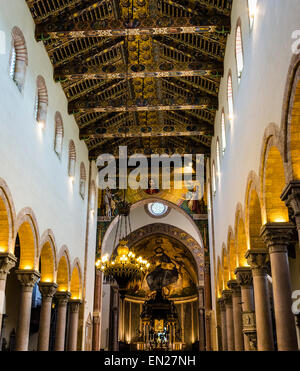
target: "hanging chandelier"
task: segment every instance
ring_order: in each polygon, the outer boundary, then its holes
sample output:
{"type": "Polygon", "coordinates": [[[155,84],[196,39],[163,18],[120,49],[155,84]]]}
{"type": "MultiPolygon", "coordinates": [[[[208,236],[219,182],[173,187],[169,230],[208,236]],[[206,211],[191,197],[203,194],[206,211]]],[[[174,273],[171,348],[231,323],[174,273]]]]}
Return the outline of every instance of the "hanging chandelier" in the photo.
{"type": "Polygon", "coordinates": [[[124,294],[129,282],[135,279],[137,280],[142,278],[150,267],[150,263],[140,256],[136,257],[135,253],[129,249],[127,245],[129,241],[125,238],[131,233],[130,212],[130,204],[125,201],[125,193],[124,196],[124,200],[118,203],[118,219],[114,241],[113,252],[110,259],[108,253],[96,260],[96,268],[102,271],[107,279],[113,279],[118,283],[120,294],[124,294]],[[116,246],[117,238],[119,242],[116,246]]]}

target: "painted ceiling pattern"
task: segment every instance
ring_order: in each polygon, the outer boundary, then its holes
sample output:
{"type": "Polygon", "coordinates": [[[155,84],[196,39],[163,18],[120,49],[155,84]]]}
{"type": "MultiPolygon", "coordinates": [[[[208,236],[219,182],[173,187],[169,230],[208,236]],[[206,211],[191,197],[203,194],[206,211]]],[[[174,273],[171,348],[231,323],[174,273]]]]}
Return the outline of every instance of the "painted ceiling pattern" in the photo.
{"type": "Polygon", "coordinates": [[[68,110],[75,118],[80,130],[80,139],[85,141],[89,149],[90,159],[96,159],[100,153],[117,153],[118,145],[128,145],[128,154],[139,153],[149,154],[176,153],[209,153],[214,127],[215,114],[218,107],[218,92],[221,78],[223,74],[223,65],[227,36],[230,31],[231,0],[61,0],[26,0],[36,24],[36,39],[44,44],[54,67],[54,79],[61,84],[69,103],[68,110]]]}

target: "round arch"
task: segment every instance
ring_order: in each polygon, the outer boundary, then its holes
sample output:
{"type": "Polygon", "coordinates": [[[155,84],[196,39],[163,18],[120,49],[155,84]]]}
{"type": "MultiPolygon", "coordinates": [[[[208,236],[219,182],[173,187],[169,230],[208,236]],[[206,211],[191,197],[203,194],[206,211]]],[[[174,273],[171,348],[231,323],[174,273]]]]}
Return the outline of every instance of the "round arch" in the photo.
{"type": "Polygon", "coordinates": [[[262,215],[260,199],[259,200],[258,194],[255,188],[249,189],[248,218],[248,225],[249,245],[249,249],[261,248],[265,247],[264,246],[263,242],[260,237],[260,233],[262,225],[262,215]]]}
{"type": "Polygon", "coordinates": [[[284,137],[284,160],[288,165],[288,180],[300,180],[300,54],[295,54],[292,59],[288,73],[284,98],[282,120],[281,127],[284,137]]]}
{"type": "Polygon", "coordinates": [[[222,264],[223,282],[223,287],[224,291],[227,287],[227,283],[229,279],[230,281],[230,275],[228,257],[226,247],[225,243],[224,245],[223,243],[222,250],[222,264]]]}
{"type": "Polygon", "coordinates": [[[16,215],[14,206],[11,194],[7,185],[5,181],[0,178],[0,252],[13,252],[13,242],[15,233],[15,229],[16,215]]]}
{"type": "Polygon", "coordinates": [[[166,224],[160,223],[153,223],[140,228],[131,233],[128,237],[128,246],[130,247],[145,238],[151,235],[158,234],[168,236],[176,240],[184,245],[191,253],[195,261],[197,268],[198,282],[200,286],[204,286],[204,252],[200,245],[194,238],[184,231],[174,226],[166,224]]]}
{"type": "Polygon", "coordinates": [[[40,247],[39,252],[40,264],[41,282],[56,282],[57,264],[57,250],[54,235],[51,229],[47,229],[41,236],[40,247]]]}
{"type": "Polygon", "coordinates": [[[260,185],[259,178],[253,170],[248,177],[246,192],[245,203],[245,213],[246,231],[247,245],[248,249],[260,248],[264,247],[263,243],[260,237],[260,233],[262,225],[262,210],[260,194],[260,185]]]}
{"type": "Polygon", "coordinates": [[[62,246],[62,247],[59,254],[58,262],[57,277],[58,291],[69,291],[70,283],[70,263],[69,252],[66,246],[62,246]]]}
{"type": "Polygon", "coordinates": [[[222,298],[222,292],[224,289],[224,282],[223,278],[222,269],[220,258],[221,257],[218,257],[217,262],[217,294],[216,296],[220,298],[221,296],[222,298]]]}
{"type": "Polygon", "coordinates": [[[260,174],[260,184],[263,208],[263,224],[270,222],[289,222],[288,210],[283,201],[281,201],[280,197],[286,185],[286,180],[285,169],[283,159],[283,152],[282,143],[279,132],[279,128],[274,124],[270,124],[265,133],[263,145],[262,158],[260,174]]]}
{"type": "Polygon", "coordinates": [[[72,265],[70,286],[71,298],[72,299],[81,299],[82,293],[82,280],[80,262],[78,258],[76,258],[73,263],[72,265]]]}
{"type": "Polygon", "coordinates": [[[15,241],[18,234],[20,242],[20,256],[19,269],[34,270],[38,270],[39,242],[39,232],[36,218],[33,212],[30,208],[23,208],[19,213],[16,220],[16,231],[14,241],[15,241]]]}
{"type": "Polygon", "coordinates": [[[237,254],[235,246],[235,242],[234,233],[232,227],[230,226],[228,230],[227,243],[227,250],[228,264],[229,274],[229,278],[228,280],[234,279],[234,272],[237,266],[237,254]]]}
{"type": "Polygon", "coordinates": [[[237,267],[241,267],[246,265],[247,263],[245,257],[245,255],[248,249],[247,246],[247,242],[245,229],[244,216],[242,205],[239,203],[237,206],[235,217],[235,232],[236,240],[235,238],[236,245],[235,245],[237,257],[237,267]]]}
{"type": "MultiPolygon", "coordinates": [[[[199,243],[200,247],[204,250],[204,245],[202,236],[200,231],[193,219],[183,210],[176,205],[169,201],[165,200],[155,197],[151,197],[146,199],[137,202],[131,206],[131,212],[136,209],[140,207],[144,210],[144,205],[149,203],[160,202],[165,204],[172,209],[176,211],[183,216],[191,224],[194,235],[195,240],[199,243]]],[[[112,221],[109,226],[103,238],[102,246],[101,250],[110,255],[112,252],[112,247],[110,248],[108,247],[111,236],[115,229],[118,221],[118,215],[112,221]]]]}

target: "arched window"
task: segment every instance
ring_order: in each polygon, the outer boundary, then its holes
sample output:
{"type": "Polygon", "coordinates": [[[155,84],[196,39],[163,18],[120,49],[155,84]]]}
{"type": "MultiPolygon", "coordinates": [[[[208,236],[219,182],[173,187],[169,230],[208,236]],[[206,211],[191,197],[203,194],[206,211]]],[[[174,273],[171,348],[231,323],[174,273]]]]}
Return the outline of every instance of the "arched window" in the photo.
{"type": "Polygon", "coordinates": [[[46,86],[44,78],[42,76],[38,76],[37,81],[37,89],[35,105],[35,119],[38,124],[41,128],[45,127],[47,115],[48,99],[48,95],[46,86]]]}
{"type": "Polygon", "coordinates": [[[233,98],[232,81],[231,75],[230,72],[228,76],[227,93],[228,106],[229,114],[229,120],[232,121],[233,119],[234,114],[233,107],[233,98]]]}
{"type": "Polygon", "coordinates": [[[226,142],[226,135],[225,118],[225,114],[223,109],[221,116],[221,126],[222,142],[222,153],[224,154],[225,152],[227,143],[226,142]]]}
{"type": "Polygon", "coordinates": [[[255,17],[257,9],[257,0],[248,0],[248,7],[249,15],[250,25],[250,29],[254,28],[253,27],[255,17]]]}
{"type": "Polygon", "coordinates": [[[219,139],[217,139],[216,146],[216,155],[217,167],[216,171],[217,169],[217,176],[219,176],[220,172],[220,152],[219,139]]]}
{"type": "Polygon", "coordinates": [[[237,68],[238,82],[240,82],[244,65],[243,56],[242,36],[240,24],[237,26],[236,35],[236,56],[237,68]]]}
{"type": "Polygon", "coordinates": [[[86,173],[85,166],[83,162],[81,162],[80,167],[80,187],[79,192],[82,198],[86,197],[85,196],[86,178],[86,173]]]}
{"type": "Polygon", "coordinates": [[[212,190],[214,196],[216,193],[216,178],[215,165],[213,162],[212,167],[212,190]]]}
{"type": "Polygon", "coordinates": [[[22,32],[18,27],[14,27],[12,31],[12,43],[10,61],[9,72],[10,76],[16,84],[21,93],[24,86],[27,64],[28,66],[28,56],[25,39],[22,32]]]}
{"type": "Polygon", "coordinates": [[[56,112],[55,117],[55,132],[54,145],[54,149],[57,155],[61,157],[64,132],[63,122],[61,114],[58,112],[56,112]]]}
{"type": "Polygon", "coordinates": [[[69,155],[68,170],[68,174],[71,179],[74,180],[75,174],[76,156],[76,152],[75,145],[72,139],[69,143],[69,155]]]}

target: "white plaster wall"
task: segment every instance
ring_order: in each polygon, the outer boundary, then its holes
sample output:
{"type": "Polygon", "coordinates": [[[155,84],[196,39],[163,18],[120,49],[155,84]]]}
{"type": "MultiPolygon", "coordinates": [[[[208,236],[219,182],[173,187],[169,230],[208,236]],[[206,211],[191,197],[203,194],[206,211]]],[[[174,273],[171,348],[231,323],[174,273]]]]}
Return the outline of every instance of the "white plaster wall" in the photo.
{"type": "MultiPolygon", "coordinates": [[[[70,252],[71,265],[75,257],[79,258],[83,274],[84,268],[87,210],[87,195],[88,183],[86,187],[86,195],[83,201],[79,193],[79,185],[80,163],[84,162],[88,179],[89,165],[88,150],[84,142],[79,140],[79,130],[73,117],[67,114],[67,100],[60,84],[56,84],[53,79],[53,67],[42,43],[36,43],[34,36],[35,25],[25,1],[21,0],[0,0],[0,30],[5,33],[6,54],[0,54],[0,159],[0,177],[5,180],[12,194],[16,213],[25,207],[30,207],[34,212],[37,219],[40,236],[48,228],[53,230],[58,250],[66,244],[70,252]],[[27,44],[29,62],[26,75],[24,90],[21,94],[17,87],[8,74],[11,43],[11,32],[14,26],[18,26],[23,33],[27,44]],[[48,112],[46,125],[43,130],[39,129],[34,119],[34,105],[36,93],[36,80],[38,75],[43,76],[46,82],[49,99],[48,112]],[[54,118],[56,110],[60,112],[63,118],[64,132],[63,148],[61,160],[54,151],[54,118]],[[68,178],[68,146],[71,139],[75,142],[77,156],[75,179],[73,185],[68,178]]],[[[96,217],[93,218],[90,225],[87,274],[88,282],[86,319],[89,312],[92,312],[95,246],[96,236],[96,217]]],[[[96,166],[92,162],[92,178],[96,181],[97,171],[96,166]]]]}
{"type": "Polygon", "coordinates": [[[98,169],[93,161],[91,168],[92,173],[91,178],[95,180],[96,188],[95,201],[95,205],[90,205],[89,209],[94,206],[94,212],[89,210],[89,226],[88,241],[87,260],[86,283],[85,307],[84,316],[84,330],[82,348],[84,351],[85,341],[85,324],[90,313],[92,318],[93,316],[94,288],[95,276],[95,258],[96,244],[97,222],[97,198],[98,194],[97,189],[97,177],[98,169]]]}
{"type": "MultiPolygon", "coordinates": [[[[266,128],[270,123],[276,123],[280,128],[284,92],[288,70],[292,56],[292,32],[300,29],[300,0],[257,0],[258,9],[252,31],[250,31],[247,4],[248,0],[234,0],[232,12],[232,31],[229,37],[225,57],[225,72],[221,84],[219,96],[220,100],[220,108],[216,116],[215,129],[215,134],[212,145],[212,161],[216,161],[216,141],[218,136],[221,144],[221,116],[222,108],[225,107],[227,148],[223,157],[221,154],[221,168],[220,175],[217,179],[217,191],[212,200],[213,204],[216,258],[221,255],[222,242],[227,242],[227,236],[229,224],[234,228],[236,206],[239,201],[244,206],[247,179],[250,171],[254,170],[259,175],[260,160],[263,136],[266,128]],[[244,55],[244,68],[240,83],[238,87],[235,54],[235,33],[237,21],[241,17],[244,55]],[[228,108],[226,95],[227,87],[227,79],[229,68],[232,72],[234,104],[234,119],[232,124],[228,124],[228,108]]],[[[213,305],[215,305],[214,294],[213,289],[213,305]]],[[[212,231],[210,225],[210,236],[212,231]]]]}

